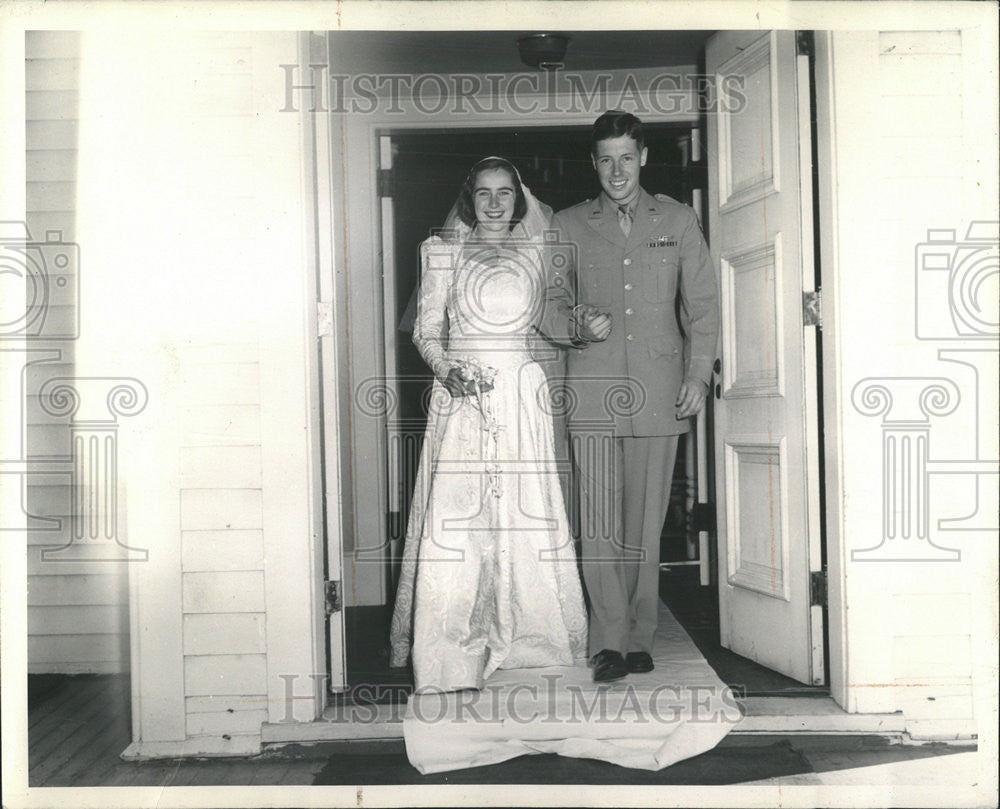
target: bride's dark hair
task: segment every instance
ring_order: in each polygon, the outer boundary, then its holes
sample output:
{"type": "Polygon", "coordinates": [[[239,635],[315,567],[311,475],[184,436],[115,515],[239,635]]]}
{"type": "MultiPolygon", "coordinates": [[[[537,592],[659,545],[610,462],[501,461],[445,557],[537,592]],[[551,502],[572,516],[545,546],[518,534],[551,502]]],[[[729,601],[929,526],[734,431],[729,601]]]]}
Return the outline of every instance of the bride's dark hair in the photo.
{"type": "Polygon", "coordinates": [[[487,157],[476,163],[471,169],[462,187],[456,208],[457,215],[465,225],[472,227],[477,223],[474,204],[474,192],[478,174],[484,171],[500,169],[505,171],[510,175],[515,191],[515,201],[513,213],[509,226],[511,229],[523,219],[527,210],[527,206],[525,197],[518,173],[511,162],[503,158],[497,157],[487,157]]]}

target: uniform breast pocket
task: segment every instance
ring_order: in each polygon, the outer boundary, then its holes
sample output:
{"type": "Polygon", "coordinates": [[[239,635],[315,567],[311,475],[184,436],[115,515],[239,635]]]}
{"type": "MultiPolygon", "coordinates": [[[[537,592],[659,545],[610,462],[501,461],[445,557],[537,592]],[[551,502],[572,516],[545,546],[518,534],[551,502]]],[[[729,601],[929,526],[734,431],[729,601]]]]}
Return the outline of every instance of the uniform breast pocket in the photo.
{"type": "Polygon", "coordinates": [[[644,296],[649,301],[657,303],[664,303],[672,301],[676,294],[678,266],[678,255],[676,249],[670,248],[650,249],[644,264],[644,296]]]}

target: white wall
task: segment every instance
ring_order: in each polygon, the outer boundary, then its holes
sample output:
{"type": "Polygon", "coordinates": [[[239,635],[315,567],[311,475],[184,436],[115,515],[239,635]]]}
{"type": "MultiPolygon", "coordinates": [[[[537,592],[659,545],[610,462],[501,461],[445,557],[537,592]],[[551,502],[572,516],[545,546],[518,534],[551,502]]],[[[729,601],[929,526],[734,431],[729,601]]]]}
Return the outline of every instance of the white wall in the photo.
{"type": "MultiPolygon", "coordinates": [[[[83,37],[80,131],[80,240],[89,257],[84,306],[103,301],[104,316],[80,342],[79,372],[138,378],[148,391],[148,406],[122,426],[119,451],[129,545],[148,551],[148,561],[131,563],[134,754],[243,753],[258,750],[261,723],[285,718],[285,674],[304,675],[325,669],[322,640],[315,637],[316,557],[314,434],[308,396],[314,347],[307,315],[312,297],[306,234],[302,137],[297,114],[282,114],[282,63],[297,60],[296,34],[128,33],[88,32],[83,37]]],[[[312,719],[319,710],[316,691],[298,682],[295,717],[312,719]]]]}
{"type": "MultiPolygon", "coordinates": [[[[997,220],[996,72],[985,72],[996,37],[971,27],[958,31],[838,32],[820,41],[820,62],[832,58],[832,73],[821,67],[821,100],[832,87],[832,148],[821,151],[821,173],[834,181],[821,186],[823,201],[824,334],[827,367],[837,382],[826,390],[831,475],[828,481],[830,531],[842,538],[843,549],[831,559],[832,579],[844,579],[831,616],[834,641],[846,634],[847,653],[833,673],[834,692],[852,712],[903,711],[913,736],[944,737],[975,732],[976,700],[991,699],[973,685],[995,643],[996,497],[996,338],[949,336],[948,299],[934,274],[920,269],[919,250],[931,229],[952,229],[960,243],[973,220],[993,220],[997,220]],[[927,531],[922,539],[914,523],[906,540],[904,518],[921,512],[919,504],[888,497],[883,469],[884,438],[926,426],[927,531]],[[954,350],[979,369],[978,390],[975,368],[946,361],[945,351],[954,350]],[[898,526],[891,537],[883,522],[898,526]]],[[[979,304],[996,309],[996,278],[979,291],[979,304]]],[[[900,477],[915,466],[913,457],[894,466],[900,477]]]]}

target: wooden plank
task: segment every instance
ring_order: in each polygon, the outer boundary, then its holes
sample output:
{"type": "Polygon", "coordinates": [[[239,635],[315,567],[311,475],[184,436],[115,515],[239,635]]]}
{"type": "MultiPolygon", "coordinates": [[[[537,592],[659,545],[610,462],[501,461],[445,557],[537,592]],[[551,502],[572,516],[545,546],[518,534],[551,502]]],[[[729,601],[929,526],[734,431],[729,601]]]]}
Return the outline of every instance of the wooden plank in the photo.
{"type": "MultiPolygon", "coordinates": [[[[78,279],[65,275],[48,274],[50,295],[43,317],[32,325],[33,335],[56,338],[72,338],[78,336],[80,332],[79,321],[81,317],[80,309],[76,302],[77,294],[76,290],[78,279]],[[69,278],[72,287],[59,287],[58,284],[69,278]]],[[[31,220],[40,215],[50,215],[34,212],[28,216],[31,220]]]]}
{"type": "MultiPolygon", "coordinates": [[[[75,212],[69,211],[62,212],[32,212],[26,216],[26,223],[33,242],[36,237],[42,240],[46,238],[47,231],[61,231],[63,242],[75,242],[76,217],[75,212]]],[[[33,154],[45,154],[39,152],[33,154]]]]}
{"type": "Polygon", "coordinates": [[[36,58],[28,57],[25,61],[25,87],[26,91],[54,90],[67,91],[80,89],[80,66],[82,61],[78,58],[66,57],[50,58],[36,58]]]}
{"type": "Polygon", "coordinates": [[[217,735],[239,733],[258,734],[262,725],[267,719],[267,712],[264,708],[256,711],[212,712],[206,712],[187,715],[187,732],[190,737],[202,735],[217,735]]]}
{"type": "Polygon", "coordinates": [[[289,769],[291,762],[287,760],[275,759],[263,759],[256,762],[257,766],[249,781],[249,785],[253,786],[262,785],[276,785],[281,784],[289,769]]]}
{"type": "Polygon", "coordinates": [[[26,444],[28,455],[33,458],[58,456],[63,457],[68,457],[71,451],[70,432],[67,424],[50,424],[40,425],[27,425],[27,431],[26,444]]]}
{"type": "Polygon", "coordinates": [[[79,707],[96,698],[106,686],[102,684],[96,676],[90,675],[67,676],[65,689],[61,689],[57,694],[29,712],[29,746],[44,738],[54,718],[60,715],[70,715],[79,707]]]}
{"type": "Polygon", "coordinates": [[[61,674],[66,675],[90,675],[113,676],[127,674],[129,670],[129,659],[124,659],[109,661],[92,661],[88,662],[64,661],[50,663],[28,662],[28,674],[35,675],[61,674]]]}
{"type": "MultiPolygon", "coordinates": [[[[28,396],[37,400],[37,395],[41,387],[49,380],[55,377],[73,377],[75,368],[74,363],[70,360],[39,363],[28,366],[25,375],[25,391],[28,396]]],[[[37,234],[33,233],[36,242],[44,240],[45,236],[44,231],[37,234]]]]}
{"type": "Polygon", "coordinates": [[[263,532],[259,530],[224,530],[220,531],[182,531],[182,567],[185,572],[215,571],[258,570],[263,569],[263,532]]]}
{"type": "Polygon", "coordinates": [[[212,655],[210,656],[185,657],[185,694],[189,696],[205,696],[217,694],[227,694],[264,695],[266,691],[266,661],[264,655],[212,655]]]}
{"type": "Polygon", "coordinates": [[[70,607],[56,606],[37,606],[28,611],[28,636],[37,636],[67,634],[80,635],[107,634],[128,634],[128,604],[116,605],[79,605],[70,607]]]}
{"type": "Polygon", "coordinates": [[[104,771],[120,761],[118,754],[128,746],[131,724],[127,712],[120,712],[112,717],[111,721],[94,741],[69,759],[64,766],[48,778],[44,786],[61,786],[74,787],[94,785],[98,782],[94,778],[98,771],[104,771]]]}
{"type": "Polygon", "coordinates": [[[258,362],[244,362],[242,363],[221,363],[187,364],[182,367],[183,376],[179,398],[183,402],[188,405],[248,404],[257,405],[260,399],[258,362]]]}
{"type": "Polygon", "coordinates": [[[187,697],[185,701],[185,711],[187,715],[206,712],[219,712],[260,710],[266,708],[266,698],[262,696],[219,695],[211,696],[187,697]]]}
{"type": "Polygon", "coordinates": [[[74,757],[95,746],[95,742],[114,724],[115,716],[105,713],[105,706],[98,704],[93,711],[81,716],[79,722],[75,725],[68,723],[63,726],[72,729],[52,750],[48,752],[33,766],[29,768],[29,782],[34,786],[46,786],[52,777],[60,772],[74,757]]]}
{"type": "Polygon", "coordinates": [[[113,573],[95,573],[87,575],[58,575],[28,577],[28,606],[41,605],[115,605],[127,602],[127,580],[124,569],[113,573]]]}
{"type": "Polygon", "coordinates": [[[93,718],[129,710],[127,699],[121,688],[121,678],[91,677],[80,684],[79,694],[61,704],[59,709],[45,716],[29,728],[29,760],[32,764],[43,761],[80,728],[90,728],[93,718]]]}
{"type": "Polygon", "coordinates": [[[222,404],[224,405],[203,405],[181,408],[180,413],[180,424],[186,446],[194,446],[260,445],[260,408],[258,404],[246,405],[222,404]]]}
{"type": "Polygon", "coordinates": [[[32,91],[25,93],[26,115],[26,120],[34,121],[49,120],[70,120],[78,118],[78,91],[32,91]]]}
{"type": "Polygon", "coordinates": [[[76,199],[76,181],[53,182],[55,181],[33,182],[29,180],[26,184],[26,210],[30,212],[39,211],[75,211],[76,199]]]}
{"type": "Polygon", "coordinates": [[[68,56],[78,56],[81,51],[81,32],[76,31],[42,30],[25,31],[25,58],[62,58],[68,56]]]}
{"type": "Polygon", "coordinates": [[[265,614],[261,613],[189,614],[184,616],[184,654],[191,655],[234,654],[265,653],[265,614]]]}
{"type": "Polygon", "coordinates": [[[128,633],[116,634],[107,633],[82,635],[56,635],[28,636],[27,643],[28,659],[34,664],[58,664],[69,662],[80,664],[95,662],[116,662],[128,660],[128,633]]]}
{"type": "Polygon", "coordinates": [[[180,519],[182,531],[228,529],[260,529],[262,520],[262,491],[253,489],[190,489],[181,491],[180,519]]]}
{"type": "Polygon", "coordinates": [[[78,153],[75,149],[54,149],[43,151],[33,151],[29,149],[26,154],[26,178],[29,183],[36,182],[67,182],[71,183],[76,182],[78,153]]]}
{"type": "Polygon", "coordinates": [[[259,446],[229,446],[181,447],[179,451],[180,485],[185,488],[196,489],[229,488],[261,488],[261,452],[259,446]]]}
{"type": "Polygon", "coordinates": [[[249,785],[258,767],[257,761],[249,761],[241,759],[230,762],[230,766],[225,769],[221,775],[221,779],[218,783],[222,785],[244,786],[249,785]]]}
{"type": "Polygon", "coordinates": [[[67,475],[61,483],[54,485],[39,485],[32,482],[27,489],[27,506],[29,513],[39,516],[48,517],[58,517],[72,515],[72,489],[67,475]]]}
{"type": "Polygon", "coordinates": [[[75,119],[60,120],[26,121],[26,145],[29,152],[38,150],[57,149],[78,149],[78,134],[79,122],[75,119]]]}
{"type": "Polygon", "coordinates": [[[308,760],[298,760],[291,762],[289,768],[282,778],[281,785],[312,785],[315,780],[316,773],[321,769],[325,762],[321,761],[313,761],[308,760]]]}
{"type": "Polygon", "coordinates": [[[264,577],[262,571],[226,571],[224,572],[202,572],[182,574],[183,602],[183,612],[188,613],[264,613],[264,577]]]}

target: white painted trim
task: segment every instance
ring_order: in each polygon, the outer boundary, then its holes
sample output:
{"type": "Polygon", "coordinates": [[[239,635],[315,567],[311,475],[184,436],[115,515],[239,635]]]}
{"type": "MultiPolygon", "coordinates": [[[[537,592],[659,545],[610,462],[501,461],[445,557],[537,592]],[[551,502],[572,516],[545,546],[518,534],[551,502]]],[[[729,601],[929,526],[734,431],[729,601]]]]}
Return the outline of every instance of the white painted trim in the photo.
{"type": "MultiPolygon", "coordinates": [[[[907,727],[902,713],[878,714],[850,714],[845,712],[829,697],[751,697],[740,700],[746,716],[731,730],[732,734],[836,734],[874,733],[898,736],[906,732],[907,727]]],[[[263,724],[261,736],[262,744],[304,743],[343,740],[387,740],[404,738],[402,718],[406,710],[406,705],[355,706],[356,718],[336,717],[332,709],[328,709],[324,718],[313,723],[291,724],[263,724]]]]}
{"type": "Polygon", "coordinates": [[[840,364],[841,344],[839,289],[837,166],[834,71],[834,33],[818,30],[815,34],[815,66],[818,174],[818,201],[821,226],[819,234],[821,274],[823,294],[822,305],[823,334],[822,351],[824,420],[822,434],[825,457],[824,479],[826,510],[825,514],[828,600],[827,616],[830,687],[831,696],[844,710],[850,710],[848,666],[849,650],[847,633],[845,544],[842,509],[844,486],[842,467],[843,449],[842,377],[840,364]]]}
{"type": "Polygon", "coordinates": [[[219,757],[252,756],[261,753],[261,736],[254,734],[232,734],[229,739],[218,736],[193,737],[178,741],[144,742],[132,742],[120,755],[124,761],[135,761],[162,758],[172,758],[194,756],[219,757]]]}
{"type": "MultiPolygon", "coordinates": [[[[260,383],[262,482],[262,519],[265,566],[264,584],[266,611],[266,685],[268,718],[275,722],[291,716],[300,721],[314,720],[322,711],[323,679],[308,676],[325,672],[326,662],[316,637],[316,612],[322,609],[321,572],[316,570],[316,527],[320,520],[318,440],[309,406],[315,395],[312,370],[315,366],[316,307],[315,276],[302,270],[308,266],[310,209],[308,191],[303,182],[308,162],[303,146],[304,116],[277,113],[267,107],[271,97],[256,97],[258,153],[284,156],[260,167],[270,198],[258,208],[259,215],[272,221],[259,221],[257,248],[272,254],[276,271],[261,277],[260,282],[269,287],[261,296],[272,303],[261,314],[261,333],[269,337],[260,347],[260,383]],[[288,676],[294,676],[291,707],[287,704],[288,676]],[[290,599],[290,590],[303,596],[290,599]]],[[[298,60],[300,37],[292,32],[255,35],[253,54],[254,87],[268,87],[276,65],[298,60]]]]}

